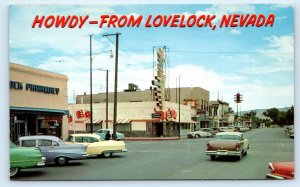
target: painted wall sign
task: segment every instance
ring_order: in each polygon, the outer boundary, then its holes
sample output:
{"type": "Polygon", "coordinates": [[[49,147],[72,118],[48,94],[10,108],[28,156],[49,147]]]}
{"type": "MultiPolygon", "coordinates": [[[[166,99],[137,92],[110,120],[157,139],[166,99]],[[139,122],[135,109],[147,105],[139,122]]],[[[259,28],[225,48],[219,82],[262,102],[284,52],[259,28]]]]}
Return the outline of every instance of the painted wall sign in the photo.
{"type": "MultiPolygon", "coordinates": [[[[47,94],[51,94],[58,95],[60,90],[59,88],[50,87],[46,86],[33,84],[27,83],[26,82],[25,88],[27,91],[38,92],[44,93],[47,94]]],[[[23,90],[23,84],[22,82],[14,81],[10,81],[10,89],[23,90]]]]}

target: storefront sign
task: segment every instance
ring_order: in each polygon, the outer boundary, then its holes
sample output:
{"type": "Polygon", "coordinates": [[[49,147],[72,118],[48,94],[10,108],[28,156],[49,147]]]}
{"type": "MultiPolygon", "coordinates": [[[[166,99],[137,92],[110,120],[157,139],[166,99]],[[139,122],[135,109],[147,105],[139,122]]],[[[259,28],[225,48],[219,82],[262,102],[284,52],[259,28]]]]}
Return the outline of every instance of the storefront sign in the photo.
{"type": "Polygon", "coordinates": [[[152,115],[152,118],[161,118],[161,114],[157,113],[152,113],[151,117],[152,115]]]}
{"type": "MultiPolygon", "coordinates": [[[[50,87],[46,86],[38,85],[34,84],[26,83],[25,88],[27,91],[38,92],[49,94],[51,94],[58,95],[60,90],[59,88],[50,87]]],[[[21,82],[14,81],[10,81],[10,89],[23,90],[23,83],[21,82]]]]}
{"type": "Polygon", "coordinates": [[[155,113],[152,113],[152,118],[160,118],[162,120],[166,120],[168,121],[170,119],[176,119],[177,117],[177,113],[176,111],[172,109],[168,109],[168,110],[164,112],[165,111],[156,111],[155,107],[154,109],[155,113]]]}
{"type": "Polygon", "coordinates": [[[84,118],[90,118],[91,116],[91,112],[89,111],[85,111],[85,112],[82,110],[77,110],[76,113],[77,120],[78,119],[86,117],[84,118]]]}

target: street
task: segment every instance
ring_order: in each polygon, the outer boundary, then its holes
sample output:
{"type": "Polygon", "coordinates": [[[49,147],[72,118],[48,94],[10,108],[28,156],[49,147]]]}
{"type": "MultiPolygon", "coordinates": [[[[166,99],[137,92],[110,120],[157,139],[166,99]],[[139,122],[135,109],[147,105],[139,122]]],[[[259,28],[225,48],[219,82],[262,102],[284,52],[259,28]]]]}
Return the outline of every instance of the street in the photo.
{"type": "Polygon", "coordinates": [[[51,165],[41,168],[25,169],[21,171],[18,177],[12,178],[12,180],[87,180],[156,180],[165,179],[170,180],[177,179],[196,179],[200,180],[215,179],[264,179],[268,171],[268,163],[275,161],[294,161],[294,139],[290,139],[284,132],[283,128],[262,128],[243,133],[246,139],[247,137],[251,146],[247,154],[241,161],[234,158],[219,158],[212,162],[209,157],[205,155],[206,143],[211,138],[187,139],[183,136],[181,140],[157,141],[126,141],[128,152],[113,155],[111,158],[89,158],[85,160],[75,161],[70,161],[69,166],[59,167],[51,165]]]}

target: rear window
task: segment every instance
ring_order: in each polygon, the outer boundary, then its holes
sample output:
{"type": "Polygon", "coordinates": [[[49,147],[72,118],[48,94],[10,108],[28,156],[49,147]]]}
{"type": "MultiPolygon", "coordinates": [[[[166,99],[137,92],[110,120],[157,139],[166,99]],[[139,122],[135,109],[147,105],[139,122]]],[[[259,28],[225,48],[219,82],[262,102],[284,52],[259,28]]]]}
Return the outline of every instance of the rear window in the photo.
{"type": "Polygon", "coordinates": [[[240,140],[241,139],[240,136],[232,135],[218,135],[214,138],[222,140],[240,140]]]}

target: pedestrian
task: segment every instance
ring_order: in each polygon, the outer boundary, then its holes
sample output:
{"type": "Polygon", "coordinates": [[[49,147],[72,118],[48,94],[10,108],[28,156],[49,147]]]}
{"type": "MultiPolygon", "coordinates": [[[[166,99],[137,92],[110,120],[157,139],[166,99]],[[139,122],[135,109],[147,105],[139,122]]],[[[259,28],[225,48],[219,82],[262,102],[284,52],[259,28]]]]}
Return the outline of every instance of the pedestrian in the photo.
{"type": "Polygon", "coordinates": [[[111,138],[111,136],[108,130],[105,135],[105,140],[110,140],[111,138]]]}

